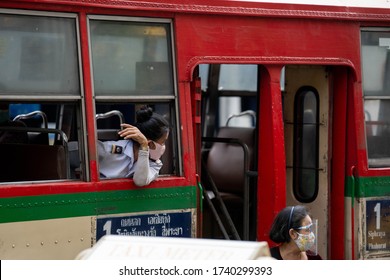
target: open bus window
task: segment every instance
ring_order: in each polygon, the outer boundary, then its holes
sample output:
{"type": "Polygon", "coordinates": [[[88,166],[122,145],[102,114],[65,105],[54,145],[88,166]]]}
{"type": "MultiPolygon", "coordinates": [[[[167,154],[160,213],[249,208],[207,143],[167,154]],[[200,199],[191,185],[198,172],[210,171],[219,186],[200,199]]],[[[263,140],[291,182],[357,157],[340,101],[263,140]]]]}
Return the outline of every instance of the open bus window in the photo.
{"type": "Polygon", "coordinates": [[[364,102],[366,133],[367,143],[368,163],[369,167],[390,167],[390,102],[388,99],[390,95],[390,29],[364,29],[361,33],[361,39],[362,71],[364,102]]]}
{"type": "Polygon", "coordinates": [[[51,180],[84,179],[85,173],[83,172],[84,168],[81,159],[84,155],[80,154],[75,155],[72,151],[77,149],[77,153],[83,149],[80,149],[82,135],[78,117],[80,114],[77,104],[73,103],[33,103],[1,103],[2,112],[7,111],[8,120],[1,121],[0,126],[0,152],[1,156],[0,163],[0,182],[46,181],[51,180]]]}
{"type": "Polygon", "coordinates": [[[175,120],[173,107],[168,103],[157,103],[153,104],[135,103],[96,103],[96,115],[97,137],[98,141],[114,141],[121,140],[117,133],[120,129],[120,124],[123,123],[134,124],[136,120],[136,111],[143,105],[147,105],[153,108],[153,111],[163,116],[170,124],[170,133],[165,145],[166,149],[161,159],[163,165],[158,175],[167,175],[178,174],[177,165],[178,158],[177,155],[177,141],[175,127],[172,121],[175,120]]]}
{"type": "Polygon", "coordinates": [[[176,127],[175,123],[178,119],[176,115],[176,94],[174,84],[174,77],[171,30],[171,21],[164,19],[139,18],[90,15],[88,19],[91,48],[91,65],[93,72],[94,95],[96,102],[96,115],[97,139],[101,141],[120,140],[117,134],[121,122],[135,124],[135,112],[141,106],[146,104],[152,107],[156,113],[164,116],[172,126],[166,145],[166,149],[161,159],[163,166],[159,173],[161,175],[181,174],[180,167],[179,148],[176,127]]]}

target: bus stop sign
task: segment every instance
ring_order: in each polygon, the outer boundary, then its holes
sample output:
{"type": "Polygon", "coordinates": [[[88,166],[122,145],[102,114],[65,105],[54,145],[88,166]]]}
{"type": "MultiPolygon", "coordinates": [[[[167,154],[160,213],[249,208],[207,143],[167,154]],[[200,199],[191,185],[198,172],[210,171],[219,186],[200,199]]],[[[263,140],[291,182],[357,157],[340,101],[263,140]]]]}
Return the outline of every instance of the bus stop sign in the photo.
{"type": "Polygon", "coordinates": [[[386,250],[390,250],[390,200],[366,200],[366,235],[367,241],[366,250],[371,251],[386,250]]]}

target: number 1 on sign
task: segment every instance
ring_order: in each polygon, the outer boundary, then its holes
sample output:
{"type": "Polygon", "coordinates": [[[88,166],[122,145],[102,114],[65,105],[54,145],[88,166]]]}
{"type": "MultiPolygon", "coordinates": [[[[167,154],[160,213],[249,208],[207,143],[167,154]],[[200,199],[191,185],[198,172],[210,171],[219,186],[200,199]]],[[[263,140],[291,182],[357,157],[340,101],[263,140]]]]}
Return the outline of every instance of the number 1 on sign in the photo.
{"type": "Polygon", "coordinates": [[[111,233],[112,222],[113,221],[109,220],[104,224],[103,229],[104,230],[106,235],[112,234],[111,233]]]}
{"type": "Polygon", "coordinates": [[[381,216],[380,209],[381,211],[380,203],[377,203],[374,208],[374,212],[376,212],[376,230],[379,230],[380,228],[380,214],[381,216]]]}

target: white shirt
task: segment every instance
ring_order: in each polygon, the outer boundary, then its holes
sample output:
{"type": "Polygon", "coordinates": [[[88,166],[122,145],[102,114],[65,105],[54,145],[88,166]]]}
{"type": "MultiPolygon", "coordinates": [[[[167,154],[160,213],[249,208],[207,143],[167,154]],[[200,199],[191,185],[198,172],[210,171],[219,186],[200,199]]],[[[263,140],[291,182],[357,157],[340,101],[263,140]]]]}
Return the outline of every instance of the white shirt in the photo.
{"type": "Polygon", "coordinates": [[[117,141],[97,141],[99,164],[99,171],[102,177],[109,178],[133,178],[136,185],[141,186],[147,185],[158,177],[159,172],[162,166],[161,160],[153,161],[149,159],[149,151],[139,150],[137,162],[134,161],[133,140],[119,140],[117,141]]]}

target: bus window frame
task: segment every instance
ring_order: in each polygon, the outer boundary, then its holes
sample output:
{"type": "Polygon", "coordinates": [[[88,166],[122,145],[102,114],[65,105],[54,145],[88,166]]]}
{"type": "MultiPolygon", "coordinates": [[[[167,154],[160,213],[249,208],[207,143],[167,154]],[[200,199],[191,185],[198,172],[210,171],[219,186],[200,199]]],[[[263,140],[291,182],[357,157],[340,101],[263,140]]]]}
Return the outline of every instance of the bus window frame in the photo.
{"type": "MultiPolygon", "coordinates": [[[[55,105],[74,104],[76,110],[75,114],[77,125],[78,148],[80,149],[81,153],[82,178],[72,179],[74,178],[62,179],[59,181],[63,182],[71,182],[75,181],[90,182],[91,180],[89,164],[89,155],[87,146],[86,115],[83,73],[81,47],[80,24],[80,18],[78,14],[70,12],[69,13],[48,11],[15,9],[0,9],[0,14],[15,15],[39,17],[63,18],[72,19],[74,22],[75,31],[74,29],[76,53],[78,76],[78,80],[79,90],[78,95],[57,94],[52,96],[47,94],[41,95],[36,93],[33,95],[29,95],[21,93],[8,93],[2,96],[2,101],[10,103],[49,103],[55,105]]],[[[41,180],[42,183],[50,183],[57,180],[41,180]]],[[[15,184],[15,182],[3,182],[2,184],[15,184]]],[[[27,181],[21,183],[26,183],[30,184],[31,182],[27,181]]]]}
{"type": "MultiPolygon", "coordinates": [[[[139,17],[127,16],[108,15],[88,14],[87,19],[88,42],[90,65],[92,93],[94,102],[93,109],[96,110],[96,105],[99,103],[110,103],[117,104],[130,103],[136,105],[141,103],[148,104],[166,103],[169,107],[171,129],[169,138],[172,142],[173,154],[176,155],[176,161],[174,164],[174,174],[159,175],[159,178],[170,176],[183,176],[183,168],[181,132],[180,127],[180,110],[177,84],[176,57],[175,50],[174,27],[172,19],[162,18],[139,17]],[[123,21],[127,22],[158,23],[167,24],[169,30],[169,34],[167,34],[168,52],[168,62],[171,67],[173,84],[172,86],[173,94],[167,95],[145,95],[141,96],[137,95],[96,95],[94,88],[94,80],[93,65],[90,22],[92,20],[123,21]]],[[[97,124],[95,119],[94,125],[95,135],[97,132],[97,124]]]]}

